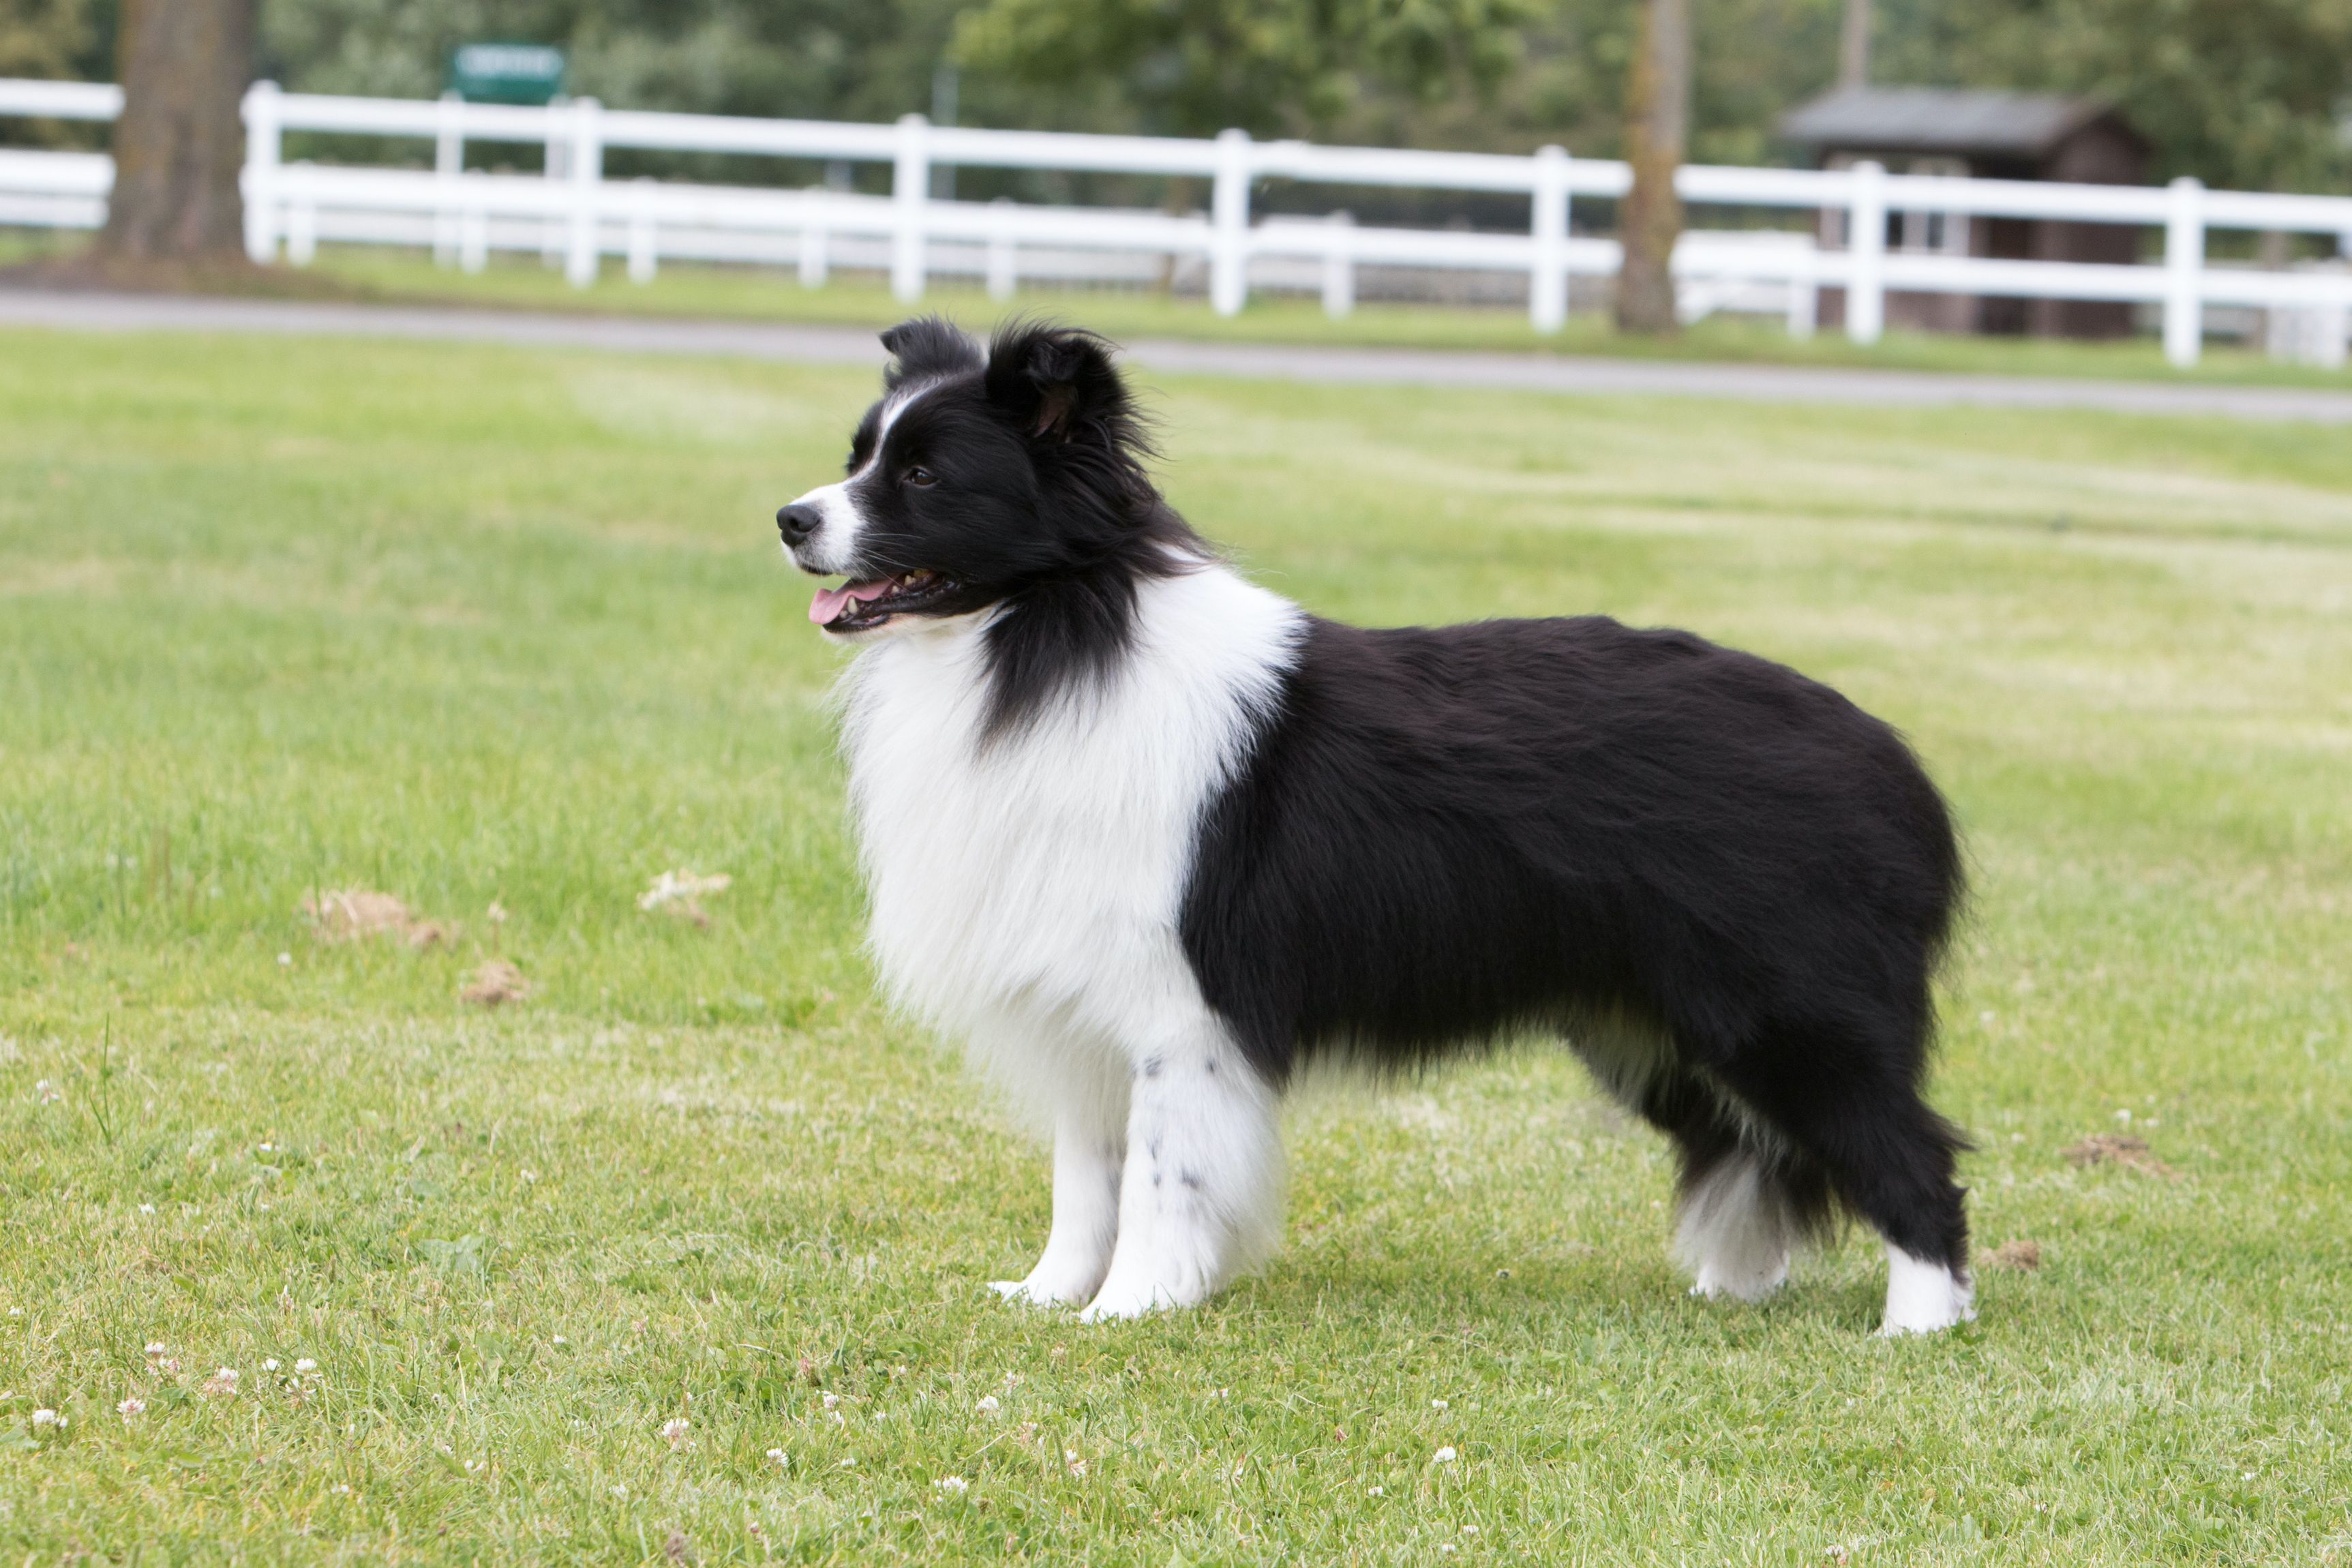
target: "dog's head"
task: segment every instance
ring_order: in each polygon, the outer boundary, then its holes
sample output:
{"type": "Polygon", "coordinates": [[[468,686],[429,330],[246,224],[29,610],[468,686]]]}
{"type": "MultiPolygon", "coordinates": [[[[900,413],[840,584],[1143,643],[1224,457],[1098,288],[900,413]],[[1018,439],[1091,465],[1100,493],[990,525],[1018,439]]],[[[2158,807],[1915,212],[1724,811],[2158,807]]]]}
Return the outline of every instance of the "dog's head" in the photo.
{"type": "Polygon", "coordinates": [[[816,593],[810,617],[830,635],[852,638],[987,610],[1042,583],[1086,573],[1149,540],[1163,510],[1141,464],[1149,451],[1129,395],[1103,340],[1084,331],[1024,322],[1003,329],[986,349],[938,317],[896,326],[881,338],[896,361],[885,375],[885,392],[856,428],[844,479],[809,490],[776,514],[785,550],[803,572],[847,579],[816,593]]]}

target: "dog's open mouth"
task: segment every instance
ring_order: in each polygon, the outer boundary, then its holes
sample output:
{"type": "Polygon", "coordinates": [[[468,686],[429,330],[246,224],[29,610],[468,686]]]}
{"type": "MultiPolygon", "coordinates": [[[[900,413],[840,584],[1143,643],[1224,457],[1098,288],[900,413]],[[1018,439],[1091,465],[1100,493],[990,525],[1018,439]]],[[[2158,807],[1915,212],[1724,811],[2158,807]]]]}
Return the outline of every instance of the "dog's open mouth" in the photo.
{"type": "Polygon", "coordinates": [[[920,612],[948,598],[958,589],[954,581],[930,570],[919,570],[889,577],[849,582],[840,586],[818,589],[809,611],[811,621],[828,631],[842,634],[864,632],[881,626],[898,614],[920,612]]]}

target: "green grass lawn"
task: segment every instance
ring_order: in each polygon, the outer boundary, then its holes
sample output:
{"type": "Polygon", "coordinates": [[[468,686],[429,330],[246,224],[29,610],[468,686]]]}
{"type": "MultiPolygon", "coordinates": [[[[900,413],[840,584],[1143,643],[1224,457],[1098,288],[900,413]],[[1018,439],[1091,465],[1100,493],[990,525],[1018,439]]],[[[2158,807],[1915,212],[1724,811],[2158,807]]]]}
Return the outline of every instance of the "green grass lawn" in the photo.
{"type": "Polygon", "coordinates": [[[1322,612],[1375,623],[1593,610],[1691,626],[1829,678],[1911,733],[1965,822],[1977,893],[1948,976],[1936,1100],[1978,1140],[1966,1170],[1980,1242],[2038,1242],[2040,1269],[1983,1274],[1979,1322],[1933,1341],[1877,1341],[1878,1247],[1852,1235],[1757,1310],[1693,1302],[1664,1258],[1671,1174],[1664,1149],[1548,1048],[1295,1111],[1288,1246],[1270,1269],[1194,1313],[1097,1329],[1003,1306],[983,1283],[1025,1270],[1046,1229],[1047,1171],[951,1057],[873,1003],[824,698],[835,668],[773,544],[772,508],[835,465],[870,378],[827,370],[412,345],[0,333],[0,1561],[1033,1561],[1056,1563],[2328,1563],[2352,1552],[2352,443],[2306,428],[2015,411],[1814,409],[1171,381],[1155,389],[1173,498],[1260,578],[1322,612]],[[393,892],[448,938],[322,942],[297,910],[315,889],[393,892]],[[731,875],[702,927],[635,905],[666,868],[731,875]],[[2092,1132],[2139,1135],[2171,1174],[2064,1157],[2092,1132]],[[496,957],[533,990],[492,1011],[458,990],[496,957]]]}

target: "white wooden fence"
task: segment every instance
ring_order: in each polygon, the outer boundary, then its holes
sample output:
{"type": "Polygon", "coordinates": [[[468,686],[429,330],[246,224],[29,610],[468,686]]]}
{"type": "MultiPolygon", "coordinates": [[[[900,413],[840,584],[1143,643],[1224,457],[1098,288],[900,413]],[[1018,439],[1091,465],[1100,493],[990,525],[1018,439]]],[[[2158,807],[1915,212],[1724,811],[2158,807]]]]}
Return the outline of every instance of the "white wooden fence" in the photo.
{"type": "MultiPolygon", "coordinates": [[[[494,247],[542,251],[584,288],[607,255],[625,258],[629,277],[649,279],[664,257],[797,265],[803,282],[819,285],[835,265],[887,268],[898,298],[912,303],[933,274],[985,278],[992,293],[1010,295],[1021,277],[1143,280],[1169,261],[1206,263],[1210,300],[1220,313],[1240,311],[1251,289],[1308,269],[1334,314],[1352,308],[1357,268],[1374,265],[1524,275],[1535,327],[1555,331],[1566,317],[1570,277],[1613,275],[1620,262],[1616,241],[1570,234],[1575,199],[1621,197],[1631,184],[1628,166],[1545,147],[1530,157],[1258,142],[1235,130],[1209,141],[933,127],[918,114],[884,125],[612,110],[587,98],[544,108],[290,94],[263,81],[245,99],[247,246],[256,260],[308,262],[320,241],[429,246],[442,261],[478,268],[494,247]],[[1340,187],[1384,186],[1525,195],[1531,220],[1524,234],[1373,226],[1332,218],[1251,217],[1252,187],[1268,178],[1340,187]],[[939,199],[931,194],[933,168],[961,165],[1203,178],[1212,191],[1206,214],[939,199]],[[604,153],[614,147],[891,164],[891,195],[604,178],[604,153]],[[284,132],[322,132],[432,141],[434,170],[285,163],[284,132]],[[545,174],[484,174],[463,167],[467,141],[544,146],[545,174]]],[[[1691,205],[1843,212],[1850,247],[1823,249],[1806,233],[1753,229],[1686,232],[1673,258],[1687,315],[1720,309],[1775,310],[1797,334],[1812,331],[1821,288],[1843,289],[1847,334],[1865,344],[1881,336],[1888,290],[2158,304],[2168,357],[2184,366],[2199,357],[2208,305],[2270,310],[2273,338],[2324,363],[2343,364],[2352,307],[2352,274],[2340,267],[2279,270],[2209,264],[2205,238],[2213,228],[2324,234],[2352,258],[2352,197],[2210,191],[2187,178],[2160,188],[1899,175],[1865,163],[1837,171],[1688,165],[1678,172],[1678,191],[1691,205]],[[2139,265],[2001,259],[1887,245],[1891,216],[2045,219],[2161,229],[2161,260],[2139,265]]],[[[0,224],[89,227],[100,223],[112,167],[104,154],[0,150],[0,224]]],[[[0,79],[0,114],[108,121],[121,110],[121,89],[109,85],[0,79]]]]}

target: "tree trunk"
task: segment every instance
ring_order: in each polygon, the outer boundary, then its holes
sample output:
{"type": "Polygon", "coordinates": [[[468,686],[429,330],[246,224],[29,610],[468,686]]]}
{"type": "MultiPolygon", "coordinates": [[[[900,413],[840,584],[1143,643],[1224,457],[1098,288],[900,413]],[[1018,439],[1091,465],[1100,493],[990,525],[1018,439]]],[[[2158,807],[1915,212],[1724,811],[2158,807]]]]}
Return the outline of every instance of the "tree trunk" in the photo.
{"type": "Polygon", "coordinates": [[[1623,253],[1616,300],[1617,324],[1622,331],[1654,334],[1672,333],[1678,326],[1670,258],[1682,227],[1682,207],[1673,184],[1686,144],[1692,58],[1688,0],[1644,0],[1642,32],[1630,75],[1627,101],[1627,149],[1633,185],[1622,207],[1620,227],[1623,253]]]}
{"type": "Polygon", "coordinates": [[[1872,0],[1844,0],[1841,36],[1840,66],[1837,84],[1842,89],[1857,89],[1866,86],[1869,80],[1873,20],[1872,0]]]}
{"type": "Polygon", "coordinates": [[[244,258],[239,174],[244,150],[239,104],[252,74],[256,35],[256,0],[121,0],[117,67],[126,100],[112,134],[115,178],[104,228],[94,249],[101,262],[233,264],[244,258]]]}

